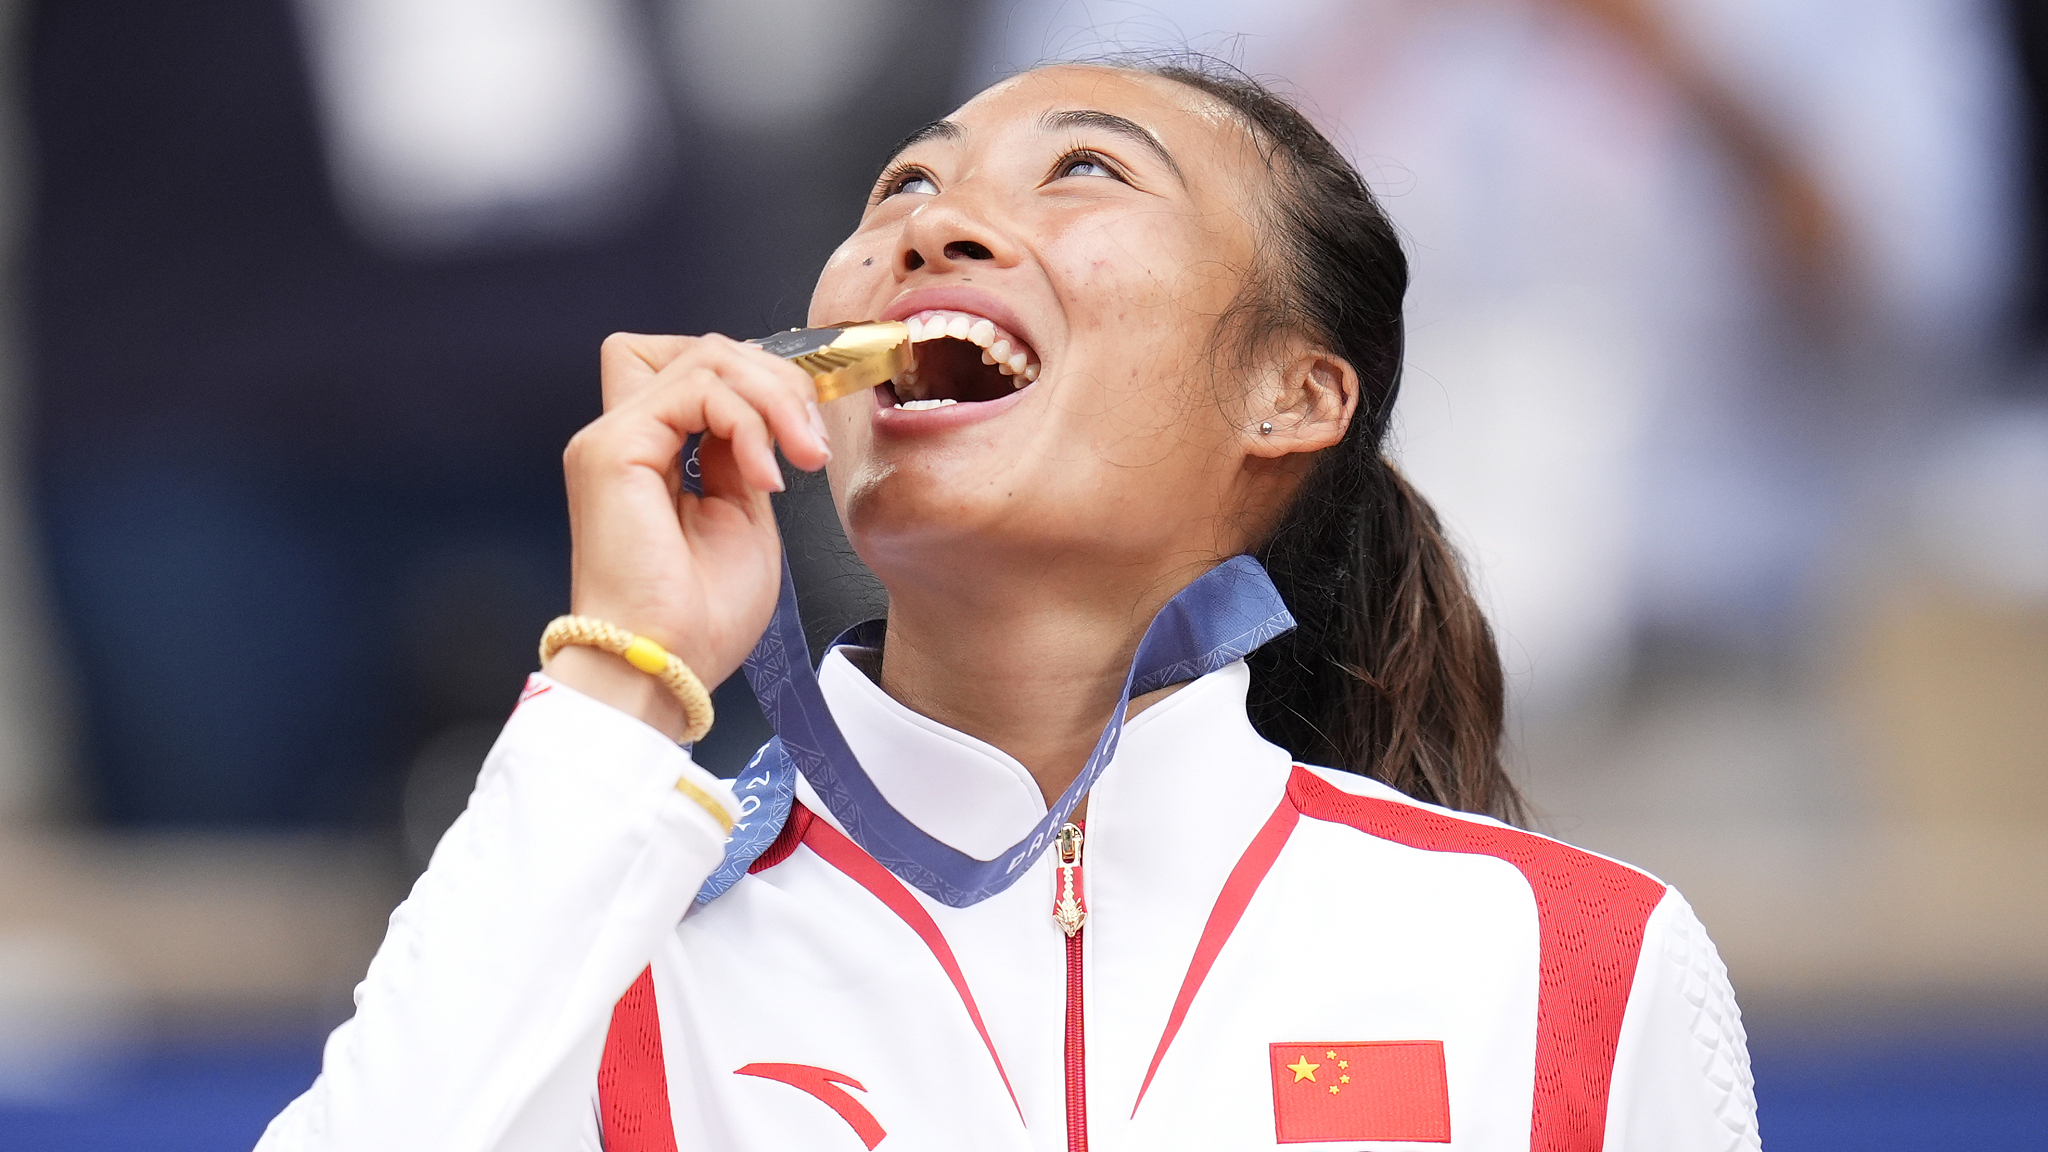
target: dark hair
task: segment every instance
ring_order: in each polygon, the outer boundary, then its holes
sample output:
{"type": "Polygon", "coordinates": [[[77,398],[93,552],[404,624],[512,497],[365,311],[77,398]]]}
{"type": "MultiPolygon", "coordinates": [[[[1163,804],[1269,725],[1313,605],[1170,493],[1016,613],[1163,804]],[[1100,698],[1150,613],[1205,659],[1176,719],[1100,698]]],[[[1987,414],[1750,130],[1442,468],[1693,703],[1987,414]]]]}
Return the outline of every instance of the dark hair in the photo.
{"type": "Polygon", "coordinates": [[[1251,717],[1259,732],[1300,760],[1371,776],[1421,800],[1516,821],[1524,816],[1523,800],[1500,760],[1505,685],[1494,637],[1435,514],[1381,451],[1400,383],[1404,338],[1402,303],[1408,280],[1407,262],[1394,228],[1354,167],[1295,106],[1259,82],[1213,60],[1120,63],[1196,89],[1236,110],[1258,145],[1274,178],[1266,257],[1222,327],[1253,341],[1273,332],[1303,332],[1349,362],[1360,380],[1357,410],[1341,442],[1321,452],[1284,517],[1257,551],[1300,626],[1252,655],[1251,717]]]}

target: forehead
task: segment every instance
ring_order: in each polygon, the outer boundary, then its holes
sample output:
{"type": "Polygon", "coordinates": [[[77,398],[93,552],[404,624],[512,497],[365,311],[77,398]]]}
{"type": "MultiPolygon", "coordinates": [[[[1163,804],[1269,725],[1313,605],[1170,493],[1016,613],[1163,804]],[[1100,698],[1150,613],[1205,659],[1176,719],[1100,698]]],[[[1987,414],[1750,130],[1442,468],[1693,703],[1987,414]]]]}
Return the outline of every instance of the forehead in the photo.
{"type": "Polygon", "coordinates": [[[1249,155],[1250,138],[1233,110],[1209,95],[1172,80],[1133,70],[1093,65],[1053,65],[1021,74],[985,89],[947,118],[975,137],[1017,131],[1047,131],[1050,114],[1086,111],[1108,113],[1140,125],[1161,143],[1183,169],[1216,166],[1233,169],[1249,155]]]}
{"type": "Polygon", "coordinates": [[[1124,110],[1144,110],[1160,116],[1200,116],[1227,117],[1229,110],[1206,94],[1172,80],[1131,69],[1088,64],[1057,64],[1030,70],[991,85],[962,106],[953,118],[1010,114],[1024,107],[1040,107],[1055,104],[1110,102],[1124,110]]]}

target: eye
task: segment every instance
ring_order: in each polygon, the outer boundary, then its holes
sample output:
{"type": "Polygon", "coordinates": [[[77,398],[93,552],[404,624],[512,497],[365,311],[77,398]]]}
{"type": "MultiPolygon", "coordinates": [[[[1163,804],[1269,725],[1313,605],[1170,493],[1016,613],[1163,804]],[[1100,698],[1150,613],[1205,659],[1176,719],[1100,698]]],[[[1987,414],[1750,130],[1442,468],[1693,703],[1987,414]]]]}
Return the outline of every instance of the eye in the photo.
{"type": "Polygon", "coordinates": [[[1052,179],[1072,177],[1094,177],[1124,180],[1123,175],[1104,157],[1098,153],[1084,149],[1072,152],[1063,157],[1055,164],[1051,174],[1052,179]]]}
{"type": "Polygon", "coordinates": [[[876,198],[877,202],[904,193],[920,195],[935,195],[938,191],[936,183],[929,174],[920,168],[907,167],[886,175],[879,184],[876,198]]]}

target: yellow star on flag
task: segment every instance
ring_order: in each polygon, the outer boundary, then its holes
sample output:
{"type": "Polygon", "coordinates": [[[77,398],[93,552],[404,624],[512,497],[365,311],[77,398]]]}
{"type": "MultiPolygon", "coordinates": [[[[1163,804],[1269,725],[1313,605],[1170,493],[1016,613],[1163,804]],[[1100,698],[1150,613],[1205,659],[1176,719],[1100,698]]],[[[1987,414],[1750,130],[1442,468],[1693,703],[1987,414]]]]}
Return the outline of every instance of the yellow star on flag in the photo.
{"type": "Polygon", "coordinates": [[[1305,1079],[1312,1082],[1316,1080],[1315,1073],[1321,1064],[1309,1062],[1304,1054],[1295,1064],[1285,1066],[1296,1075],[1293,1081],[1297,1083],[1305,1079]]]}

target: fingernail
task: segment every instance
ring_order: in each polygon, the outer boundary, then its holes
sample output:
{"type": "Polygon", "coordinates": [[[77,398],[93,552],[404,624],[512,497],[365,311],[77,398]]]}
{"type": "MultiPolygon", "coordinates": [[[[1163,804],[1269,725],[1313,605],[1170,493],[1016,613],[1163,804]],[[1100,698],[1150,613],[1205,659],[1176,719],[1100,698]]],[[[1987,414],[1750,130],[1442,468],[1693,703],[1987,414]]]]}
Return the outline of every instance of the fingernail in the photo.
{"type": "Polygon", "coordinates": [[[786,491],[786,485],[780,474],[779,469],[774,479],[771,491],[777,493],[781,493],[786,491]]]}
{"type": "Polygon", "coordinates": [[[820,447],[829,460],[831,453],[827,436],[827,431],[819,405],[814,401],[809,401],[806,406],[812,430],[820,447]]]}

